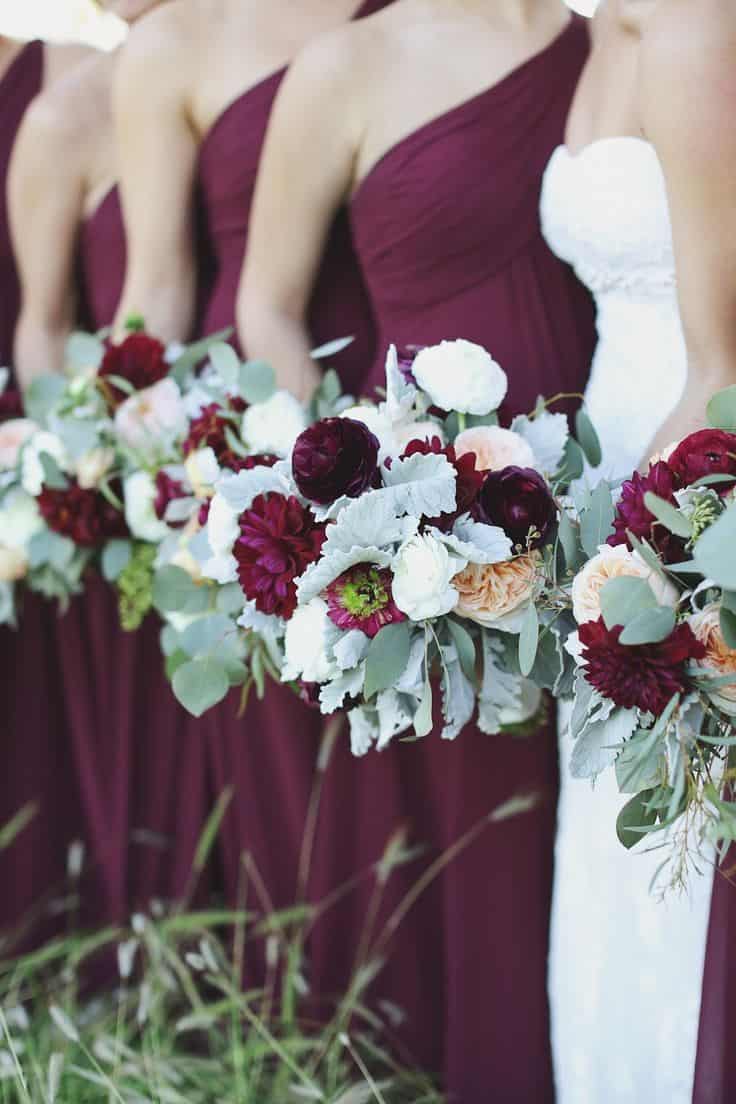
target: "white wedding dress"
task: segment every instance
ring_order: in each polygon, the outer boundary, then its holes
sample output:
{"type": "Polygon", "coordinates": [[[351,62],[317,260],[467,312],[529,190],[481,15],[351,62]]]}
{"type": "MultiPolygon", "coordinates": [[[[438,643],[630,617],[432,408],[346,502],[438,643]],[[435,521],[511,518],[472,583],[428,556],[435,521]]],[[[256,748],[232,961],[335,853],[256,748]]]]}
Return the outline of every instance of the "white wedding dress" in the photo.
{"type": "MultiPolygon", "coordinates": [[[[702,874],[692,873],[687,894],[671,889],[663,899],[650,887],[664,856],[658,850],[626,852],[615,835],[615,820],[626,799],[618,792],[613,771],[606,772],[595,785],[570,777],[569,709],[560,708],[561,781],[551,939],[549,984],[558,1104],[691,1104],[705,948],[713,868],[701,862],[702,874]]],[[[587,394],[587,407],[602,440],[602,475],[620,479],[632,473],[661,423],[677,403],[686,379],[686,354],[677,305],[671,229],[663,174],[652,146],[638,138],[614,138],[595,142],[574,156],[564,146],[555,150],[544,179],[541,222],[550,247],[573,267],[595,296],[599,339],[587,394]]]]}

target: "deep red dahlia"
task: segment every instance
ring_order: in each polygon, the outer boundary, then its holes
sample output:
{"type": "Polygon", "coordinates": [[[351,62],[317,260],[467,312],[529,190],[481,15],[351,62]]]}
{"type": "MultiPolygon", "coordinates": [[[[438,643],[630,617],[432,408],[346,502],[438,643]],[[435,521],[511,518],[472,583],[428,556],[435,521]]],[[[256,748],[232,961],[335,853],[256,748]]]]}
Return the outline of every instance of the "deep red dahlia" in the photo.
{"type": "MultiPolygon", "coordinates": [[[[124,516],[97,489],[84,489],[73,479],[63,491],[44,487],[37,499],[40,513],[51,530],[69,538],[80,547],[90,548],[97,547],[109,539],[127,537],[128,531],[124,516]]],[[[122,486],[118,484],[112,487],[118,496],[122,498],[122,486]]]]}
{"type": "Polygon", "coordinates": [[[451,513],[445,513],[436,518],[425,519],[426,523],[447,532],[451,529],[457,518],[473,509],[486,474],[475,469],[475,453],[469,452],[458,459],[453,446],[443,446],[440,438],[434,437],[430,440],[412,440],[407,446],[402,456],[407,457],[419,453],[424,455],[433,454],[443,454],[455,469],[457,474],[456,487],[456,509],[451,513]]]}
{"type": "Polygon", "coordinates": [[[0,423],[4,421],[23,417],[24,412],[21,392],[10,387],[0,394],[0,423]]]}
{"type": "Polygon", "coordinates": [[[343,495],[357,498],[372,485],[378,470],[379,441],[364,423],[347,417],[330,417],[317,421],[298,436],[292,452],[292,472],[298,488],[305,497],[321,504],[330,504],[343,495]]]}
{"type": "MultiPolygon", "coordinates": [[[[168,376],[170,368],[165,359],[165,347],[160,341],[143,333],[132,333],[120,343],[109,345],[98,374],[103,380],[109,376],[116,376],[126,380],[137,391],[151,386],[168,376]]],[[[108,384],[111,405],[116,406],[128,397],[124,391],[113,384],[108,384]]]]}
{"type": "Polygon", "coordinates": [[[358,564],[342,574],[327,588],[328,615],[331,621],[343,630],[359,629],[372,639],[385,625],[395,622],[405,620],[405,616],[394,603],[392,592],[392,572],[387,569],[380,569],[370,564],[358,564]]]}
{"type": "Polygon", "coordinates": [[[736,484],[736,435],[722,430],[714,429],[706,429],[694,433],[684,438],[668,459],[668,465],[678,479],[680,487],[686,487],[707,476],[719,474],[734,476],[734,482],[719,483],[716,488],[720,493],[724,493],[736,484]]]}
{"type": "Polygon", "coordinates": [[[638,708],[658,716],[663,712],[673,695],[686,689],[685,665],[688,661],[702,659],[706,650],[687,624],[678,625],[668,639],[659,643],[633,646],[626,646],[619,643],[622,627],[616,626],[609,630],[602,618],[579,626],[580,643],[584,646],[583,660],[587,681],[605,697],[626,709],[638,708]]]}
{"type": "Polygon", "coordinates": [[[614,532],[608,539],[607,543],[612,546],[624,544],[631,548],[627,531],[653,545],[667,563],[674,563],[684,558],[685,542],[671,533],[661,525],[645,505],[645,494],[651,492],[668,502],[677,505],[674,493],[678,486],[678,480],[667,462],[660,461],[650,467],[646,476],[636,473],[628,480],[623,483],[614,521],[614,532]]]}
{"type": "Polygon", "coordinates": [[[238,576],[242,590],[261,612],[289,619],[296,607],[296,590],[295,581],[309,565],[317,560],[325,537],[325,526],[317,523],[309,510],[302,506],[297,497],[288,497],[272,492],[255,498],[249,510],[240,516],[240,534],[233,551],[238,564],[238,576]]]}
{"type": "MultiPolygon", "coordinates": [[[[170,502],[182,498],[189,497],[189,493],[181,482],[172,478],[164,470],[157,472],[155,480],[156,490],[156,496],[154,502],[154,509],[158,519],[164,521],[167,508],[170,502]]],[[[169,522],[170,528],[181,528],[186,522],[169,522]]]]}
{"type": "Polygon", "coordinates": [[[207,447],[212,449],[220,465],[232,471],[246,470],[261,464],[273,465],[277,458],[264,455],[257,457],[243,457],[233,450],[228,443],[226,432],[228,428],[237,435],[237,424],[232,414],[242,414],[246,404],[240,398],[229,398],[227,411],[219,402],[207,404],[190,423],[189,432],[183,444],[183,450],[186,457],[195,450],[207,447]]]}

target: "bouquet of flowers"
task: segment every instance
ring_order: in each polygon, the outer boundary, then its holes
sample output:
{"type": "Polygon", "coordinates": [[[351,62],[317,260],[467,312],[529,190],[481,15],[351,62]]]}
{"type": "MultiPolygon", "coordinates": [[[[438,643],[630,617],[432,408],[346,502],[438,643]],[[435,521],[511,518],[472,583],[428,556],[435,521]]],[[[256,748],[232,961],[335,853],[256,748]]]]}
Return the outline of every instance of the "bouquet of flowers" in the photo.
{"type": "Polygon", "coordinates": [[[572,774],[592,778],[612,766],[621,792],[631,797],[619,816],[618,833],[628,848],[648,833],[672,829],[680,842],[736,839],[735,808],[723,799],[724,785],[733,778],[731,759],[736,733],[736,387],[716,395],[709,407],[710,428],[694,433],[650,461],[646,474],[636,473],[621,486],[616,502],[608,484],[577,491],[578,520],[565,523],[570,563],[577,571],[571,586],[571,605],[578,628],[566,644],[577,664],[571,730],[574,742],[572,774]]]}
{"type": "MultiPolygon", "coordinates": [[[[403,734],[425,736],[433,727],[433,699],[438,678],[443,738],[454,739],[476,714],[480,728],[488,734],[538,717],[544,687],[561,694],[569,685],[572,662],[562,646],[572,626],[559,582],[558,496],[582,469],[582,449],[570,436],[566,416],[550,412],[541,399],[535,411],[502,429],[497,418],[508,387],[505,374],[484,349],[464,341],[444,342],[401,360],[393,348],[388,356],[385,401],[344,407],[302,429],[286,458],[221,474],[214,486],[204,533],[211,555],[202,565],[203,575],[240,592],[238,624],[262,650],[262,662],[276,677],[297,687],[326,714],[347,710],[354,753],[363,754],[403,734]]],[[[582,443],[594,453],[598,443],[583,414],[578,423],[582,443]]],[[[219,672],[218,694],[225,692],[225,672],[219,672]]],[[[201,668],[200,690],[213,674],[201,668]]]]}

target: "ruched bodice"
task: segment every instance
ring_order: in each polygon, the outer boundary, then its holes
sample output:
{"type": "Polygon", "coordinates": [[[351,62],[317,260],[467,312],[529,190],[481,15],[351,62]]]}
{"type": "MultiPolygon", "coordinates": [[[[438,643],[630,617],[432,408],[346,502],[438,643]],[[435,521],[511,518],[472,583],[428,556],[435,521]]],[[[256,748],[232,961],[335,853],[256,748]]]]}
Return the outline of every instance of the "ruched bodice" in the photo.
{"type": "Polygon", "coordinates": [[[20,292],[11,239],[6,198],[8,170],[16,136],[26,109],[41,89],[43,80],[43,46],[41,42],[32,42],[23,48],[14,59],[0,82],[0,366],[10,366],[12,361],[13,337],[20,305],[20,292]]]}
{"type": "Polygon", "coordinates": [[[679,314],[671,227],[664,177],[652,145],[633,136],[599,140],[573,155],[562,145],[554,152],[545,175],[541,206],[543,229],[551,248],[571,265],[596,298],[598,342],[587,395],[588,407],[602,438],[604,474],[622,478],[636,468],[648,444],[681,395],[686,376],[686,354],[679,314]]]}
{"type": "Polygon", "coordinates": [[[105,196],[96,209],[85,221],[82,227],[80,245],[80,316],[83,324],[94,330],[110,325],[114,319],[123,289],[126,259],[126,243],[119,189],[115,185],[105,196]]]}
{"type": "Polygon", "coordinates": [[[395,145],[371,169],[354,194],[351,211],[353,233],[378,326],[377,354],[370,380],[372,386],[380,385],[387,344],[418,345],[461,336],[487,346],[509,374],[511,406],[527,409],[541,392],[581,390],[592,353],[592,311],[585,292],[551,254],[540,233],[539,198],[543,170],[563,131],[567,108],[588,48],[585,25],[575,20],[549,45],[492,87],[418,129],[395,145]]]}

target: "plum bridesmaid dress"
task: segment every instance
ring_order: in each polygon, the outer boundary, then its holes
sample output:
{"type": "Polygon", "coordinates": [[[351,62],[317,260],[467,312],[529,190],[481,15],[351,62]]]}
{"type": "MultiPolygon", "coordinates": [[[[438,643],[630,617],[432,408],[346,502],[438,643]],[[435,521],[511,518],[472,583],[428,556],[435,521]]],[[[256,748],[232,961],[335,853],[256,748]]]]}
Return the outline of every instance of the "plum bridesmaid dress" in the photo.
{"type": "MultiPolygon", "coordinates": [[[[318,856],[320,880],[328,883],[344,870],[363,870],[378,859],[390,834],[406,823],[412,841],[427,848],[419,866],[423,869],[513,795],[535,793],[539,800],[532,812],[487,827],[437,878],[400,924],[386,968],[375,983],[375,996],[402,1007],[407,1017],[399,1036],[423,1067],[440,1073],[450,1098],[464,1104],[550,1102],[554,1097],[546,981],[558,769],[556,733],[551,723],[531,737],[487,736],[471,725],[452,743],[442,743],[436,731],[420,743],[397,744],[356,764],[342,741],[326,780],[322,829],[333,850],[318,856]],[[331,879],[322,866],[329,857],[334,865],[331,879]]],[[[350,206],[353,235],[377,325],[377,351],[365,392],[382,382],[387,344],[422,345],[462,337],[486,346],[509,374],[509,412],[529,412],[538,395],[583,391],[595,343],[592,303],[569,269],[551,254],[542,238],[538,212],[542,176],[549,157],[562,138],[569,105],[588,50],[586,26],[575,18],[555,40],[496,84],[428,123],[391,147],[358,186],[350,206]]],[[[318,945],[314,965],[339,987],[350,965],[343,944],[318,945]]],[[[345,930],[359,930],[369,906],[359,893],[341,906],[345,930]]],[[[396,870],[389,906],[417,879],[417,865],[396,870]]]]}
{"type": "MultiPolygon", "coordinates": [[[[25,595],[19,629],[0,628],[0,663],[3,691],[3,767],[0,788],[0,825],[7,824],[24,806],[35,805],[35,814],[29,824],[0,856],[0,954],[32,946],[63,923],[59,913],[54,920],[48,907],[66,895],[65,871],[68,846],[80,831],[73,775],[68,755],[68,734],[64,722],[63,691],[53,633],[57,613],[51,604],[34,595],[25,595]]],[[[44,49],[41,42],[32,42],[20,50],[0,82],[0,299],[0,366],[12,366],[13,338],[20,305],[20,290],[10,237],[6,195],[7,174],[14,141],[27,106],[43,88],[44,49]]]]}
{"type": "MultiPolygon", "coordinates": [[[[134,908],[147,908],[153,899],[178,900],[188,887],[195,849],[212,802],[205,765],[205,741],[209,726],[207,718],[197,721],[178,705],[165,676],[157,616],[150,614],[137,632],[127,634],[120,626],[115,592],[97,573],[89,573],[84,591],[58,625],[61,659],[83,815],[90,873],[84,918],[90,924],[123,922],[134,908]]],[[[119,189],[114,186],[81,226],[77,267],[80,296],[80,325],[94,332],[112,324],[122,292],[126,260],[126,245],[119,189]]]]}
{"type": "Polygon", "coordinates": [[[704,971],[693,1099],[693,1104],[729,1104],[736,1099],[736,953],[736,847],[731,847],[714,880],[704,971]]]}
{"type": "MultiPolygon", "coordinates": [[[[276,909],[295,904],[299,858],[323,726],[320,713],[307,707],[288,688],[269,683],[263,702],[251,695],[244,719],[237,718],[238,696],[232,695],[216,713],[218,729],[210,744],[213,784],[217,794],[232,786],[234,796],[223,826],[221,842],[226,898],[232,904],[248,882],[248,900],[257,908],[267,900],[276,909]],[[248,879],[242,860],[246,852],[257,877],[248,879]],[[264,892],[256,893],[254,881],[261,880],[264,892]]],[[[200,149],[199,176],[206,231],[215,260],[215,278],[199,329],[202,336],[233,326],[236,297],[247,240],[250,211],[259,162],[270,114],[286,67],[253,86],[225,109],[206,135],[200,149]]],[[[375,352],[373,325],[368,301],[353,251],[347,214],[341,213],[334,224],[310,309],[310,330],[316,345],[345,335],[356,338],[351,346],[332,360],[346,390],[358,394],[375,352]]],[[[385,7],[390,0],[368,0],[359,7],[354,18],[365,17],[385,7]]]]}

